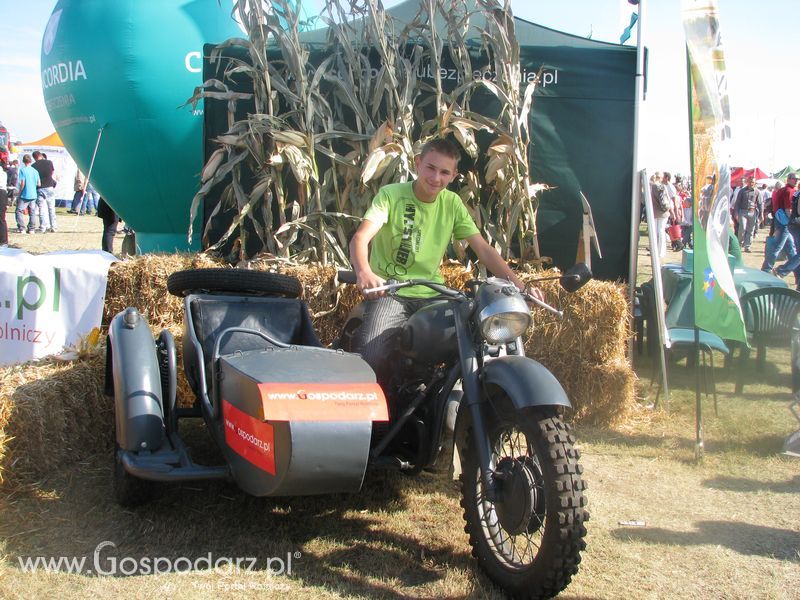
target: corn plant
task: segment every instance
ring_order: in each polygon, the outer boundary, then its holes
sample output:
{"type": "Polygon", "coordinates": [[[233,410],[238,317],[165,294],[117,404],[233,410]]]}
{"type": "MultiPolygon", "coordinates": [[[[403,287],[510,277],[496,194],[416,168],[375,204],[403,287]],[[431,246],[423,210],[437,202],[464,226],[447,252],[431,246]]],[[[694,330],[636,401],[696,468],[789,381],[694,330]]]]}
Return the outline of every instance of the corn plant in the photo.
{"type": "Polygon", "coordinates": [[[204,197],[225,184],[204,231],[204,246],[209,246],[208,234],[215,219],[225,218],[229,227],[210,248],[215,251],[233,243],[234,261],[252,258],[252,247],[275,258],[349,264],[346,250],[348,237],[381,185],[408,180],[413,176],[413,157],[421,144],[434,137],[452,136],[476,166],[462,174],[460,194],[481,228],[507,258],[516,234],[521,250],[526,253],[530,232],[535,230],[536,203],[526,161],[529,134],[527,124],[534,87],[520,91],[519,53],[508,3],[501,6],[493,0],[479,0],[487,22],[478,45],[469,34],[474,13],[464,0],[422,0],[418,14],[408,23],[397,23],[384,9],[380,0],[328,0],[319,20],[328,28],[325,48],[312,48],[303,42],[303,25],[292,1],[273,0],[269,9],[238,0],[233,10],[249,35],[246,39],[231,39],[214,49],[210,60],[217,61],[229,48],[240,47],[242,58],[227,56],[226,70],[197,89],[189,102],[195,104],[205,97],[228,102],[228,131],[214,140],[219,144],[202,171],[202,186],[192,202],[192,222],[204,197]],[[470,110],[471,97],[480,90],[487,90],[501,100],[500,115],[481,115],[470,110]],[[495,82],[473,77],[473,60],[481,51],[497,74],[495,82]],[[456,84],[442,82],[443,64],[448,58],[457,73],[456,84]],[[247,78],[253,93],[236,92],[229,83],[236,77],[247,78]],[[482,129],[492,135],[492,144],[481,150],[476,133],[482,129]],[[244,100],[254,111],[237,120],[237,111],[244,100]],[[427,76],[419,76],[426,64],[427,76]],[[247,239],[254,232],[258,240],[247,239]]]}

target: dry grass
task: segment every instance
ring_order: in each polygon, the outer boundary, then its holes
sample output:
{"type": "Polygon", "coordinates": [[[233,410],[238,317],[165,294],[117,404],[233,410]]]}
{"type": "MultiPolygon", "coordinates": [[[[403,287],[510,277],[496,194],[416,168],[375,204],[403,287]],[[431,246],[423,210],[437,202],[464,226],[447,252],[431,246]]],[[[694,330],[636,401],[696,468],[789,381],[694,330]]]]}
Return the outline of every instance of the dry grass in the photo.
{"type": "MultiPolygon", "coordinates": [[[[88,597],[261,598],[501,598],[470,559],[455,485],[426,473],[417,478],[371,474],[360,494],[310,498],[262,499],[249,497],[230,485],[197,483],[165,487],[156,502],[131,512],[115,505],[110,492],[110,452],[90,457],[86,451],[110,434],[99,430],[71,447],[78,452],[26,487],[0,489],[0,598],[60,597],[69,600],[88,597]],[[256,572],[234,576],[201,568],[191,573],[113,577],[93,574],[23,573],[19,557],[85,557],[91,570],[96,547],[106,539],[117,545],[100,550],[101,567],[109,568],[109,558],[176,557],[256,557],[256,572]],[[299,552],[291,576],[269,575],[266,562],[271,557],[285,557],[287,552],[299,552]]],[[[800,492],[799,463],[778,455],[783,440],[796,425],[788,411],[789,391],[788,353],[770,351],[770,369],[761,376],[751,372],[743,397],[734,395],[734,373],[717,366],[720,416],[715,418],[706,398],[706,457],[702,463],[693,461],[694,373],[673,366],[670,380],[673,393],[670,413],[645,408],[652,369],[649,356],[638,361],[640,399],[623,424],[613,428],[578,426],[592,519],[581,569],[561,598],[574,599],[664,598],[793,599],[800,588],[800,516],[793,502],[800,492]],[[642,528],[620,524],[643,520],[642,528]]],[[[202,429],[183,424],[184,437],[199,451],[208,446],[202,429]]],[[[44,377],[36,388],[36,396],[58,385],[44,377]]],[[[320,306],[328,290],[319,279],[320,306]]],[[[84,385],[76,370],[72,385],[84,385]]],[[[61,397],[53,393],[46,402],[57,402],[61,397]]],[[[744,257],[749,263],[758,259],[756,253],[744,257]]],[[[64,412],[53,406],[53,417],[64,412]]]]}

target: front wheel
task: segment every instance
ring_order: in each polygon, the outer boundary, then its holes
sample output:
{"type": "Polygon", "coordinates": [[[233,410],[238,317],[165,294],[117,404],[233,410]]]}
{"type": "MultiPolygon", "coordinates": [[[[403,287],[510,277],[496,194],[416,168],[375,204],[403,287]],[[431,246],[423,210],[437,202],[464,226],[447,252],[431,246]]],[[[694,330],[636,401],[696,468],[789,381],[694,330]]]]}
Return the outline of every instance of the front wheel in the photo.
{"type": "Polygon", "coordinates": [[[490,500],[484,492],[476,450],[470,434],[463,449],[462,506],[473,555],[490,578],[513,597],[535,599],[553,597],[566,587],[577,570],[586,532],[584,523],[588,518],[578,451],[573,448],[574,437],[555,409],[528,409],[520,411],[509,409],[497,412],[487,424],[491,454],[491,465],[497,485],[496,497],[490,500]]]}

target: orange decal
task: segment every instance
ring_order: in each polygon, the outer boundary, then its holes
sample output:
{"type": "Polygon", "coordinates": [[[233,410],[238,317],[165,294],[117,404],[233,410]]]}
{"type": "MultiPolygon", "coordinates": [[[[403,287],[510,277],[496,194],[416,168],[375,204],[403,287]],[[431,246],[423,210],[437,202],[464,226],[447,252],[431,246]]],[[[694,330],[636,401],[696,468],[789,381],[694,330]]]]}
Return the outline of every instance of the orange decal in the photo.
{"type": "Polygon", "coordinates": [[[273,475],[275,474],[275,463],[273,429],[272,425],[263,422],[245,413],[223,399],[223,422],[225,433],[225,440],[229,447],[253,465],[273,475]]]}
{"type": "Polygon", "coordinates": [[[384,395],[378,383],[285,383],[259,383],[265,420],[278,421],[388,421],[388,412],[384,395]]]}

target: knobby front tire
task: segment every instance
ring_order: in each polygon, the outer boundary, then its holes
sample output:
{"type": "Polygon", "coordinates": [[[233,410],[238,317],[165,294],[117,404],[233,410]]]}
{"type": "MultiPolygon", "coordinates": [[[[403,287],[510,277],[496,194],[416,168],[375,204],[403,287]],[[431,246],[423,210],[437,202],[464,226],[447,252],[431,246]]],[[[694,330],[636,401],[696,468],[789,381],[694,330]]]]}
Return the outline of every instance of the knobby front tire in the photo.
{"type": "Polygon", "coordinates": [[[462,475],[462,507],[473,555],[491,580],[514,598],[536,599],[553,597],[565,588],[577,571],[585,545],[587,510],[578,451],[573,446],[575,438],[554,409],[529,408],[522,411],[508,409],[497,414],[488,425],[493,470],[499,482],[499,497],[492,501],[485,497],[476,451],[470,433],[464,449],[464,469],[462,475]]]}

